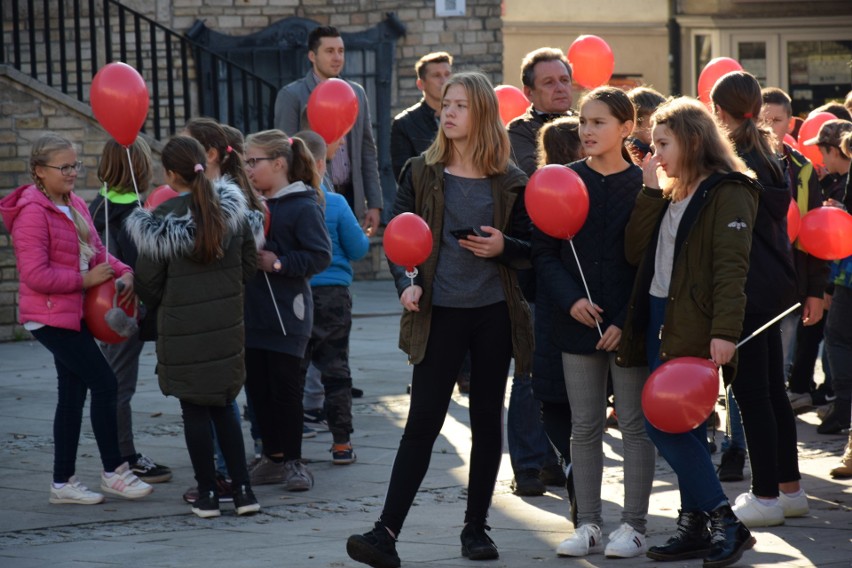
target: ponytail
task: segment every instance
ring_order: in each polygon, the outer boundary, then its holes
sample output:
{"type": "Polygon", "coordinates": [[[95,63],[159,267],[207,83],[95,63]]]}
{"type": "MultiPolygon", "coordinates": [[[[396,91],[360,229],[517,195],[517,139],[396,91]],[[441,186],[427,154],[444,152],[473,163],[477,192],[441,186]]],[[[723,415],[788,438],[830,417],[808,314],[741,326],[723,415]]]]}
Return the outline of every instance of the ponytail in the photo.
{"type": "Polygon", "coordinates": [[[317,194],[317,199],[323,209],[325,206],[325,198],[324,194],[320,189],[321,180],[316,169],[316,163],[312,154],[304,141],[300,138],[295,137],[290,139],[290,143],[292,148],[292,163],[289,172],[289,181],[301,181],[306,185],[315,189],[317,194]]]}
{"type": "Polygon", "coordinates": [[[206,154],[202,145],[196,139],[186,136],[175,136],[168,142],[162,153],[163,168],[178,175],[182,178],[190,192],[190,208],[196,227],[194,253],[203,264],[209,264],[224,257],[223,241],[226,235],[227,228],[219,206],[219,202],[212,183],[204,174],[206,154]]]}

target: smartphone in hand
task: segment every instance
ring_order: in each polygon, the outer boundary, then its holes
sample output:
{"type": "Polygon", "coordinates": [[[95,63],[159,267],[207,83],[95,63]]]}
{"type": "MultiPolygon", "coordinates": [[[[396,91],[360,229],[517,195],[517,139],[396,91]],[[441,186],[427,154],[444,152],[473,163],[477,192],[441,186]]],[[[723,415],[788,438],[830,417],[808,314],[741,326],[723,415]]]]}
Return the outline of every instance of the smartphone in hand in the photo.
{"type": "Polygon", "coordinates": [[[451,229],[450,233],[453,237],[459,240],[465,239],[469,236],[484,236],[480,231],[473,227],[468,227],[460,229],[452,230],[451,229]]]}

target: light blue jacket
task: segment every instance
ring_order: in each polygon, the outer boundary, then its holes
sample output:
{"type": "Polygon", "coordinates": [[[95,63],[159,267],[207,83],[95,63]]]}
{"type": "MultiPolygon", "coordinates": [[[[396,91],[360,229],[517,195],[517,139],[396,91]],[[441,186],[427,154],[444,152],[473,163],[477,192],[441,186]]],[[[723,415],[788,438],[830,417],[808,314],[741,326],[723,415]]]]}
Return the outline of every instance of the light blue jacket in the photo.
{"type": "Polygon", "coordinates": [[[343,196],[329,191],[323,182],[323,189],[326,199],[325,222],[332,244],[332,260],[330,265],[327,269],[313,277],[310,282],[311,287],[330,286],[350,286],[353,279],[353,272],[350,262],[362,258],[369,249],[369,240],[360,226],[351,209],[343,196]]]}

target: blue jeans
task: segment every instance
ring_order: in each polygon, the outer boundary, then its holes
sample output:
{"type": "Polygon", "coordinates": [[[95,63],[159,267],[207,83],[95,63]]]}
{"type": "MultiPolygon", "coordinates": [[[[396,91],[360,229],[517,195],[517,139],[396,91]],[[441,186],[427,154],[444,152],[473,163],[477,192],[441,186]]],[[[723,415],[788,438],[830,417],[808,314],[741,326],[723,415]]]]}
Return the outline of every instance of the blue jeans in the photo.
{"type": "MultiPolygon", "coordinates": [[[[715,473],[706,438],[706,426],[703,422],[693,430],[685,433],[671,434],[660,431],[646,420],[646,429],[650,438],[677,475],[681,501],[681,510],[685,512],[711,511],[728,500],[715,473]]],[[[659,330],[663,323],[667,299],[650,296],[650,319],[646,337],[646,346],[650,371],[652,372],[662,364],[659,357],[660,345],[659,330]]]]}
{"type": "MultiPolygon", "coordinates": [[[[225,455],[220,444],[215,426],[211,420],[211,427],[216,466],[216,472],[221,475],[229,479],[234,477],[227,467],[225,455]]],[[[231,403],[232,413],[241,433],[241,419],[239,406],[236,399],[231,403]]]]}
{"type": "Polygon", "coordinates": [[[727,411],[726,430],[721,447],[723,452],[731,448],[746,449],[745,435],[739,408],[730,385],[726,389],[726,407],[727,411]]]}
{"type": "Polygon", "coordinates": [[[507,420],[507,435],[508,449],[513,470],[516,473],[526,469],[540,470],[546,466],[558,463],[558,460],[545,432],[541,417],[541,410],[539,401],[533,396],[532,379],[530,374],[515,374],[512,381],[507,420]]]}
{"type": "Polygon", "coordinates": [[[34,337],[53,354],[57,373],[58,399],[53,426],[54,442],[54,461],[53,482],[65,484],[75,473],[76,457],[81,429],[82,417],[87,391],[91,391],[90,417],[92,428],[98,447],[104,471],[112,472],[123,462],[118,444],[116,404],[117,388],[116,378],[84,322],[81,322],[81,332],[46,326],[32,332],[34,337]]]}

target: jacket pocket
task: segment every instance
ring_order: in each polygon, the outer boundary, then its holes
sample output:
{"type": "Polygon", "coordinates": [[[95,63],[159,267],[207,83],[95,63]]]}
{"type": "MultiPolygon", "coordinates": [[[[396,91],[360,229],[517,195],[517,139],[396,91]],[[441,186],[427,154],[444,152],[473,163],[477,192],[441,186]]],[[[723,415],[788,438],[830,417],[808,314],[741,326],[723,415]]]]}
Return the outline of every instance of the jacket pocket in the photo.
{"type": "Polygon", "coordinates": [[[708,318],[713,318],[713,308],[712,297],[709,291],[704,290],[699,285],[693,285],[690,291],[691,298],[700,311],[708,318]]]}

